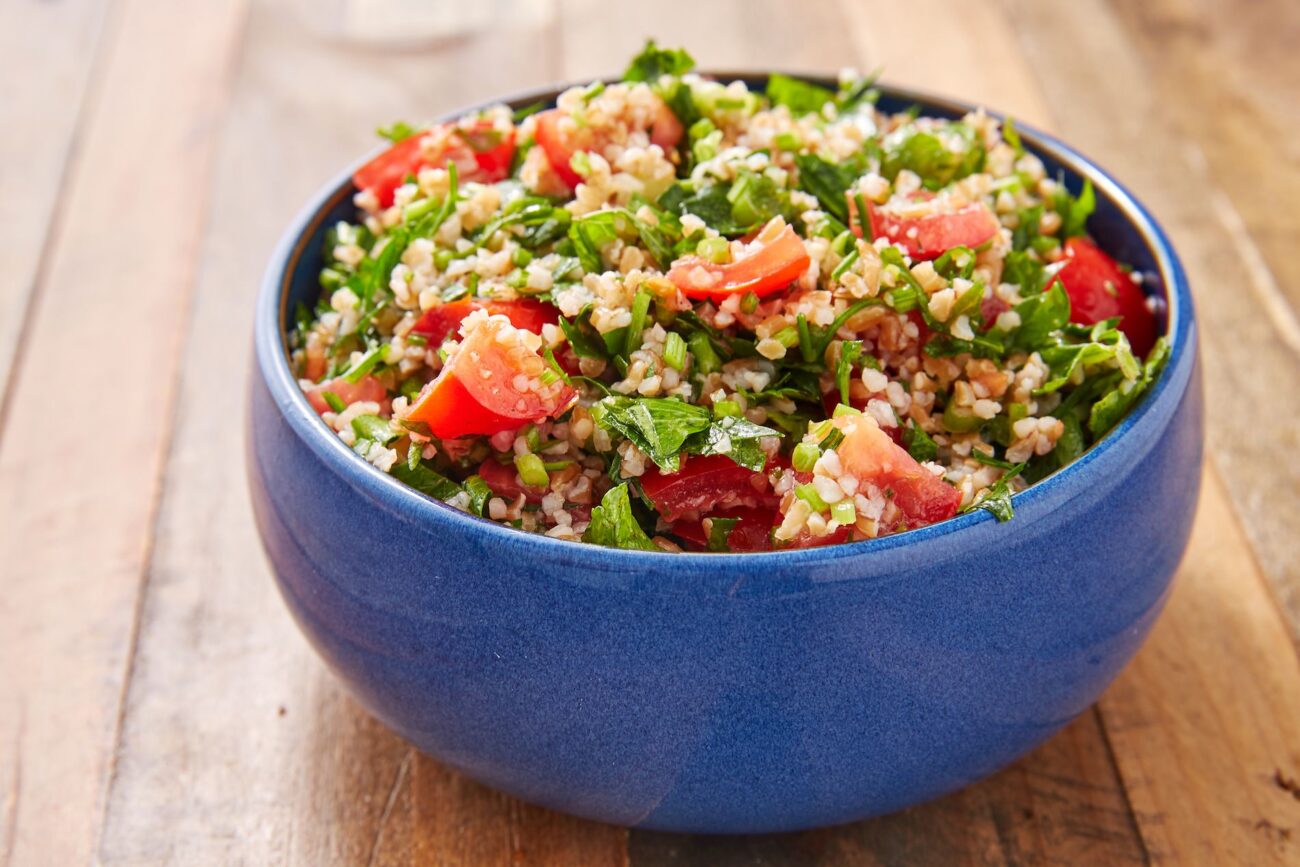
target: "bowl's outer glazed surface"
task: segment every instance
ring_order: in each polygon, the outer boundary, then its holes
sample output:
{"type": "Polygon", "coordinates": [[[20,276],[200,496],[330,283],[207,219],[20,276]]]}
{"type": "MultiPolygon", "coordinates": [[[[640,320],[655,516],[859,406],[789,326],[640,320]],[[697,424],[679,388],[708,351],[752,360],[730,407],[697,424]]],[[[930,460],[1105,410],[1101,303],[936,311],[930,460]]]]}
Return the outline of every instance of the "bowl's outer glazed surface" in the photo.
{"type": "MultiPolygon", "coordinates": [[[[554,808],[615,823],[698,832],[773,831],[836,823],[895,810],[974,781],[1035,746],[1087,707],[1134,653],[1160,610],[1189,533],[1200,481],[1202,423],[1195,326],[1184,276],[1161,232],[1119,186],[1060,144],[1022,128],[1026,142],[1077,188],[1082,169],[1098,184],[1099,208],[1089,227],[1104,246],[1145,273],[1172,302],[1174,354],[1161,380],[1120,428],[1071,467],[1015,497],[1016,517],[1002,526],[982,512],[888,539],[807,551],[745,556],[640,554],[543,539],[465,516],[409,490],[364,463],[326,429],[298,392],[283,356],[283,308],[316,296],[321,233],[329,221],[351,213],[345,177],[335,182],[292,228],[270,266],[259,307],[250,412],[249,477],[258,525],[286,602],[315,648],[368,709],[423,750],[486,784],[554,808]]],[[[886,108],[920,102],[927,113],[952,114],[962,106],[884,89],[886,108]]]]}

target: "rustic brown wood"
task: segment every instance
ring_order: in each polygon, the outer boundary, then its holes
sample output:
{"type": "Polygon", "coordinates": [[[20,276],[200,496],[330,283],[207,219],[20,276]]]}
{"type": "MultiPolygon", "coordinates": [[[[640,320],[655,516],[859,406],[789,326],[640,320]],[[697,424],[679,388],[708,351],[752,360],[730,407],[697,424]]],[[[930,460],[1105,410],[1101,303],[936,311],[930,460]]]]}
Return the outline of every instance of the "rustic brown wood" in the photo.
{"type": "Polygon", "coordinates": [[[1235,17],[1202,0],[1161,0],[1148,10],[1114,9],[1101,0],[1045,5],[1016,0],[927,0],[904,7],[881,0],[623,3],[610,27],[610,4],[586,0],[523,1],[509,22],[438,37],[410,32],[358,35],[347,14],[300,2],[254,1],[226,123],[217,123],[241,8],[121,1],[101,26],[86,0],[63,7],[0,6],[0,24],[41,20],[55,46],[42,67],[0,51],[0,83],[45,76],[60,99],[32,103],[12,124],[49,123],[0,145],[0,155],[52,136],[16,204],[0,201],[3,225],[24,216],[22,251],[0,251],[0,301],[0,370],[14,342],[7,312],[45,262],[0,447],[0,660],[0,863],[185,864],[553,864],[560,865],[1285,863],[1296,858],[1300,819],[1300,666],[1246,536],[1276,588],[1294,588],[1297,470],[1253,455],[1286,453],[1300,434],[1258,370],[1295,370],[1295,344],[1276,274],[1294,283],[1276,256],[1294,246],[1294,223],[1263,219],[1293,192],[1259,166],[1293,159],[1286,136],[1252,143],[1252,131],[1270,131],[1269,108],[1287,97],[1291,63],[1277,39],[1255,52],[1245,38],[1269,42],[1266,13],[1235,17]],[[1063,134],[1135,186],[1170,229],[1197,286],[1205,340],[1213,468],[1178,587],[1150,642],[1098,705],[1037,751],[981,784],[890,818],[801,834],[736,839],[626,832],[518,803],[418,755],[344,696],[292,627],[266,573],[242,487],[239,427],[252,299],[267,251],[301,201],[335,170],[374,143],[369,130],[394,118],[414,119],[548,80],[618,72],[646,34],[689,47],[706,66],[821,70],[884,65],[888,80],[980,100],[1063,134]],[[95,417],[108,420],[89,450],[82,434],[45,425],[49,400],[67,381],[85,385],[95,417]],[[115,356],[112,370],[58,355],[69,340],[115,356]],[[1242,103],[1220,118],[1197,108],[1212,95],[1242,103]],[[62,196],[50,189],[65,153],[75,154],[62,196]],[[87,50],[101,30],[107,49],[92,76],[87,50]],[[74,139],[75,100],[89,80],[80,139],[74,139]],[[144,327],[153,340],[122,341],[119,335],[144,327]],[[48,256],[29,245],[50,235],[48,256]],[[203,168],[215,143],[215,173],[203,168]]]}
{"type": "Polygon", "coordinates": [[[135,2],[115,10],[114,43],[96,73],[96,102],[88,109],[49,247],[40,262],[40,296],[12,392],[0,452],[0,563],[4,563],[0,612],[0,670],[5,673],[0,733],[5,798],[0,853],[9,865],[87,863],[94,848],[117,726],[122,684],[130,660],[137,598],[149,544],[157,482],[168,440],[180,332],[206,194],[209,137],[193,133],[215,124],[219,116],[240,9],[216,4],[154,4],[135,2]]]}
{"type": "MultiPolygon", "coordinates": [[[[1152,3],[1111,5],[1149,73],[1151,91],[1185,136],[1192,170],[1213,189],[1208,203],[1218,221],[1224,241],[1233,254],[1221,276],[1248,290],[1248,304],[1236,315],[1258,317],[1274,327],[1273,345],[1291,351],[1293,368],[1300,363],[1300,261],[1294,253],[1300,244],[1300,118],[1295,108],[1300,92],[1300,56],[1291,47],[1300,35],[1300,3],[1221,4],[1194,0],[1162,0],[1152,3]]],[[[1225,436],[1223,443],[1234,469],[1225,468],[1225,481],[1274,588],[1290,615],[1293,635],[1300,641],[1300,537],[1272,504],[1300,489],[1300,471],[1272,460],[1272,447],[1291,448],[1300,440],[1300,411],[1289,401],[1269,423],[1270,443],[1233,447],[1225,436]]],[[[1263,369],[1252,344],[1241,342],[1233,323],[1222,329],[1224,355],[1249,371],[1263,369]]]]}
{"type": "MultiPolygon", "coordinates": [[[[1253,98],[1246,88],[1232,98],[1216,98],[1199,85],[1205,74],[1189,72],[1183,88],[1156,89],[1151,71],[1154,62],[1166,63],[1163,40],[1141,53],[1110,6],[1101,0],[1063,4],[1044,4],[1020,1],[1007,3],[1038,80],[1054,105],[1058,131],[1129,183],[1159,218],[1172,238],[1192,281],[1205,347],[1203,371],[1207,392],[1207,451],[1220,470],[1261,563],[1289,617],[1293,636],[1300,640],[1300,534],[1296,527],[1295,493],[1300,490],[1300,464],[1277,456],[1291,454],[1300,440],[1300,404],[1277,396],[1278,383],[1292,381],[1300,365],[1300,337],[1294,317],[1256,245],[1257,234],[1246,232],[1236,206],[1263,208],[1275,190],[1291,183],[1283,167],[1257,148],[1241,151],[1239,160],[1276,166],[1268,181],[1245,186],[1228,182],[1184,133],[1177,116],[1196,112],[1219,120],[1221,136],[1234,135],[1225,128],[1244,122],[1230,105],[1253,98]]],[[[1265,3],[1281,23],[1296,13],[1295,4],[1265,3]]],[[[1277,134],[1258,124],[1254,134],[1271,138],[1277,134]]],[[[1291,219],[1278,211],[1277,231],[1291,219]]],[[[1294,119],[1295,113],[1280,110],[1272,117],[1294,119]]],[[[1236,74],[1221,68],[1228,81],[1236,74]]],[[[1194,31],[1210,28],[1203,20],[1194,31]]]]}
{"type": "Polygon", "coordinates": [[[76,131],[108,8],[108,0],[77,0],[62,4],[10,3],[0,8],[0,82],[4,82],[4,98],[0,100],[0,189],[0,228],[6,240],[0,247],[0,407],[7,391],[11,367],[27,320],[28,301],[37,279],[62,192],[65,169],[76,139],[76,131]]]}

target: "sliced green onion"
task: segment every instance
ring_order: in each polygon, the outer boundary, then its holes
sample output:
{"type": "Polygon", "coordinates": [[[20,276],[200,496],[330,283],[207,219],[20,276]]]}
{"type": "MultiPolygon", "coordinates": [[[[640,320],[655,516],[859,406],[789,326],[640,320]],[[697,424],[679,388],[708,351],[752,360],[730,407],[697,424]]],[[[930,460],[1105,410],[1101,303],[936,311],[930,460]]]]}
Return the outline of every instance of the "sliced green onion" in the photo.
{"type": "Polygon", "coordinates": [[[787,348],[792,348],[800,343],[800,336],[798,330],[793,326],[787,326],[771,336],[772,338],[787,348]]]}
{"type": "Polygon", "coordinates": [[[875,236],[864,196],[860,193],[855,193],[854,196],[859,226],[861,231],[861,237],[869,242],[875,240],[875,236]]]}
{"type": "Polygon", "coordinates": [[[838,428],[832,428],[818,444],[823,451],[828,451],[836,449],[844,440],[844,432],[838,428]]]}
{"type": "Polygon", "coordinates": [[[670,367],[678,371],[684,370],[685,358],[687,349],[685,340],[677,332],[669,331],[666,338],[663,351],[663,360],[670,367]]]}
{"type": "Polygon", "coordinates": [[[587,152],[579,150],[574,153],[570,159],[570,166],[574,172],[584,179],[590,174],[592,169],[589,156],[587,152]]]}
{"type": "Polygon", "coordinates": [[[331,391],[323,391],[322,397],[333,412],[340,413],[344,411],[347,406],[337,394],[331,391]]]}
{"type": "Polygon", "coordinates": [[[833,423],[830,419],[826,419],[810,426],[807,432],[816,439],[820,441],[827,437],[835,428],[833,423]]]}
{"type": "Polygon", "coordinates": [[[831,250],[840,256],[844,256],[850,247],[854,236],[850,230],[844,230],[836,236],[831,243],[831,250]]]}
{"type": "Polygon", "coordinates": [[[740,303],[740,307],[741,311],[747,314],[752,314],[758,309],[760,302],[758,295],[752,291],[745,293],[740,303]]]}
{"type": "Polygon", "coordinates": [[[514,265],[522,269],[532,262],[533,258],[533,253],[522,247],[517,247],[512,254],[511,259],[514,265]]]}
{"type": "Polygon", "coordinates": [[[942,415],[942,421],[946,429],[951,432],[960,433],[978,430],[984,421],[972,412],[960,409],[953,403],[949,403],[945,408],[942,415]]]}
{"type": "Polygon", "coordinates": [[[625,353],[628,357],[642,345],[642,333],[645,329],[647,316],[652,297],[646,290],[640,289],[633,300],[631,311],[631,319],[626,336],[625,353]]]}
{"type": "Polygon", "coordinates": [[[832,280],[839,280],[846,273],[850,270],[860,257],[859,249],[855,245],[836,266],[831,273],[832,280]]]}
{"type": "Polygon", "coordinates": [[[695,363],[695,368],[699,373],[707,375],[719,369],[721,362],[714,349],[707,333],[703,331],[697,331],[690,336],[688,344],[695,363]]]}
{"type": "Polygon", "coordinates": [[[729,400],[716,401],[713,405],[713,409],[715,417],[739,417],[742,413],[739,403],[729,400]]]}
{"type": "Polygon", "coordinates": [[[516,289],[522,289],[527,285],[528,277],[527,273],[519,268],[514,268],[507,276],[505,281],[507,286],[516,289]]]}
{"type": "Polygon", "coordinates": [[[818,346],[813,340],[810,326],[805,315],[801,313],[797,317],[797,333],[801,356],[805,362],[812,363],[818,360],[818,346]]]}
{"type": "Polygon", "coordinates": [[[725,264],[731,261],[731,254],[730,245],[726,238],[719,237],[706,237],[699,241],[696,248],[696,254],[715,264],[725,264]]]}
{"type": "Polygon", "coordinates": [[[832,519],[843,525],[855,524],[857,518],[855,505],[851,499],[846,499],[832,505],[830,510],[832,519]]]}
{"type": "Polygon", "coordinates": [[[796,496],[805,501],[814,511],[819,513],[825,511],[829,508],[828,505],[817,492],[811,483],[798,485],[795,489],[796,496]]]}
{"type": "Polygon", "coordinates": [[[566,460],[547,461],[542,464],[547,473],[561,470],[573,464],[573,460],[564,459],[566,460]]]}
{"type": "Polygon", "coordinates": [[[544,463],[540,457],[532,453],[517,456],[515,460],[516,469],[521,479],[526,486],[537,488],[549,485],[549,477],[544,463]]]}
{"type": "Polygon", "coordinates": [[[797,135],[791,132],[782,132],[777,135],[774,140],[777,146],[781,149],[787,151],[795,151],[799,149],[801,145],[801,141],[797,135]]]}
{"type": "Polygon", "coordinates": [[[355,364],[342,374],[342,378],[355,385],[363,378],[380,362],[384,348],[380,344],[369,349],[355,364]]]}
{"type": "Polygon", "coordinates": [[[794,449],[792,455],[792,462],[796,471],[803,472],[811,472],[822,451],[815,442],[801,442],[794,449]]]}
{"type": "Polygon", "coordinates": [[[356,417],[351,423],[353,430],[358,438],[370,440],[385,446],[398,436],[391,428],[388,421],[376,415],[367,414],[356,417]]]}
{"type": "Polygon", "coordinates": [[[1020,403],[1010,403],[1007,408],[1008,419],[1013,423],[1027,417],[1028,415],[1028,408],[1026,404],[1020,403]]]}
{"type": "Polygon", "coordinates": [[[524,438],[530,452],[536,453],[540,450],[542,442],[540,431],[535,425],[530,424],[525,426],[523,432],[524,438]]]}
{"type": "Polygon", "coordinates": [[[862,415],[861,411],[845,403],[840,403],[833,409],[832,417],[837,418],[852,415],[862,415]]]}

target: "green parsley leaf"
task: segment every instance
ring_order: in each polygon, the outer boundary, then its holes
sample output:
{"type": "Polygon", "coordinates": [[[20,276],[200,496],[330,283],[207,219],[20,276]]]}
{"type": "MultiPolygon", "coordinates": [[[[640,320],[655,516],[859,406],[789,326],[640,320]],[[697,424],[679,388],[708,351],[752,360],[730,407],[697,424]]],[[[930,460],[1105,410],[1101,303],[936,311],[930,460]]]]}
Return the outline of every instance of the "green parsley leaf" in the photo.
{"type": "Polygon", "coordinates": [[[1000,524],[1010,520],[1014,514],[1012,502],[1012,492],[1010,484],[1025,468],[1025,463],[1020,463],[1012,466],[1004,472],[1002,477],[982,494],[979,499],[962,511],[967,512],[978,508],[988,511],[995,516],[1000,524]]]}
{"type": "Polygon", "coordinates": [[[695,60],[683,49],[660,49],[653,39],[647,41],[641,53],[634,57],[623,75],[623,81],[656,83],[662,75],[681,76],[695,68],[695,60]]]}
{"type": "Polygon", "coordinates": [[[798,185],[800,189],[815,196],[821,205],[822,209],[843,224],[847,224],[849,216],[846,194],[857,177],[851,168],[831,163],[813,154],[799,154],[794,157],[798,171],[798,185]]]}
{"type": "Polygon", "coordinates": [[[931,461],[937,456],[938,450],[937,443],[923,430],[913,422],[903,429],[903,437],[904,443],[910,455],[918,461],[931,461]]]}
{"type": "Polygon", "coordinates": [[[712,421],[711,414],[708,408],[669,398],[631,398],[623,396],[609,396],[592,406],[593,418],[600,426],[613,433],[618,433],[630,440],[666,472],[672,473],[680,470],[680,456],[688,437],[708,430],[712,421]]]}
{"type": "Polygon", "coordinates": [[[414,466],[400,462],[391,469],[391,474],[407,485],[435,499],[446,502],[464,491],[463,487],[422,462],[418,463],[414,466]]]}
{"type": "Polygon", "coordinates": [[[600,505],[593,509],[590,523],[583,537],[585,542],[618,548],[651,551],[659,549],[650,539],[637,521],[633,513],[629,496],[628,485],[624,483],[611,488],[603,497],[600,505]]]}
{"type": "Polygon", "coordinates": [[[913,125],[906,126],[885,137],[881,173],[892,182],[904,168],[920,176],[926,189],[938,190],[955,181],[981,170],[985,159],[985,150],[974,130],[967,124],[960,122],[948,122],[936,131],[921,131],[913,125]]]}
{"type": "Polygon", "coordinates": [[[720,518],[714,517],[706,519],[710,522],[707,543],[707,549],[712,552],[727,552],[731,551],[729,540],[730,535],[740,518],[720,518]]]}
{"type": "Polygon", "coordinates": [[[683,450],[690,454],[703,455],[725,455],[738,464],[756,472],[762,471],[768,459],[760,444],[762,437],[781,437],[780,432],[754,423],[740,416],[725,416],[713,420],[705,431],[693,435],[684,443],[683,450]]]}
{"type": "Polygon", "coordinates": [[[835,93],[821,86],[774,72],[769,78],[766,88],[766,94],[773,105],[785,105],[795,116],[813,112],[819,112],[825,104],[835,99],[835,93]]]}
{"type": "Polygon", "coordinates": [[[396,121],[388,126],[380,127],[376,130],[377,135],[388,140],[394,144],[399,143],[419,133],[420,129],[405,122],[401,121],[396,121]]]}
{"type": "Polygon", "coordinates": [[[1141,375],[1135,380],[1124,379],[1114,388],[1102,397],[1092,406],[1089,417],[1088,428],[1094,438],[1099,438],[1108,431],[1135,405],[1142,394],[1156,378],[1169,358],[1170,350],[1167,338],[1162,336],[1155,344],[1142,369],[1141,375]]]}
{"type": "Polygon", "coordinates": [[[1070,309],[1069,297],[1060,281],[1055,281],[1049,290],[1029,297],[1015,306],[1014,311],[1020,318],[1020,325],[1008,335],[1007,348],[1031,351],[1047,344],[1050,336],[1069,321],[1070,309]]]}

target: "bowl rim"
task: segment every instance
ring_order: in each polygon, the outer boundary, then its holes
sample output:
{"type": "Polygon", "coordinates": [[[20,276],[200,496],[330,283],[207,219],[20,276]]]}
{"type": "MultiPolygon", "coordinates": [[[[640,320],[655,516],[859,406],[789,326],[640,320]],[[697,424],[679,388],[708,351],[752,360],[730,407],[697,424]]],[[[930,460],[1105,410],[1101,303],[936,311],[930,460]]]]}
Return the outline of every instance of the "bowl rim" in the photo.
{"type": "MultiPolygon", "coordinates": [[[[301,440],[354,487],[365,489],[372,499],[392,498],[401,512],[422,523],[448,522],[455,529],[486,534],[485,542],[506,545],[575,567],[616,568],[620,571],[656,570],[675,562],[686,568],[761,565],[783,572],[791,567],[810,566],[943,540],[997,520],[985,510],[977,509],[928,526],[868,540],[809,548],[759,552],[676,552],[629,550],[557,539],[505,526],[487,518],[471,515],[405,485],[354,453],[310,406],[289,365],[287,348],[287,292],[296,264],[328,213],[352,192],[351,177],[355,170],[384,149],[379,147],[355,161],[321,188],[293,219],[275,247],[262,279],[256,306],[254,334],[256,367],[282,416],[301,440]]],[[[1197,349],[1195,315],[1186,272],[1167,235],[1147,208],[1123,185],[1097,163],[1054,136],[1016,120],[1016,129],[1029,151],[1048,156],[1092,182],[1097,195],[1108,198],[1150,249],[1165,288],[1166,330],[1171,352],[1157,381],[1118,425],[1072,462],[1012,496],[1016,509],[1051,497],[1125,444],[1126,436],[1165,400],[1175,373],[1197,349]]],[[[884,96],[959,115],[980,109],[1002,122],[1009,116],[997,110],[915,89],[878,82],[875,86],[884,96]]],[[[544,85],[442,114],[432,121],[444,122],[501,102],[514,107],[552,101],[566,88],[590,84],[587,80],[544,85]]],[[[701,70],[699,74],[723,81],[741,80],[752,86],[763,83],[774,73],[834,87],[835,79],[821,74],[780,71],[701,70]]],[[[619,77],[597,79],[613,84],[619,77]]]]}

